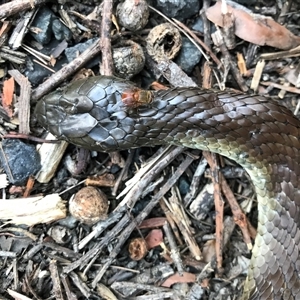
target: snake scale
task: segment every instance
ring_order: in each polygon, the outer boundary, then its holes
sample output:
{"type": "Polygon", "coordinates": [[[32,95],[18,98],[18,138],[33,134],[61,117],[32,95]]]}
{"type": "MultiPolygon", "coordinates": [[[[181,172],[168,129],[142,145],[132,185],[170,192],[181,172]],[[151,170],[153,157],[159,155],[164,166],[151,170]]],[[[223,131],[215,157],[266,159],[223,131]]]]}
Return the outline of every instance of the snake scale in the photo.
{"type": "Polygon", "coordinates": [[[64,88],[46,96],[37,104],[36,113],[38,121],[58,138],[88,149],[106,152],[146,146],[162,145],[166,143],[216,152],[232,159],[245,168],[252,180],[257,195],[258,205],[258,228],[247,278],[244,289],[243,299],[300,299],[300,125],[300,121],[286,108],[264,97],[195,88],[175,88],[159,91],[140,91],[133,83],[113,77],[98,76],[77,81],[64,88]]]}

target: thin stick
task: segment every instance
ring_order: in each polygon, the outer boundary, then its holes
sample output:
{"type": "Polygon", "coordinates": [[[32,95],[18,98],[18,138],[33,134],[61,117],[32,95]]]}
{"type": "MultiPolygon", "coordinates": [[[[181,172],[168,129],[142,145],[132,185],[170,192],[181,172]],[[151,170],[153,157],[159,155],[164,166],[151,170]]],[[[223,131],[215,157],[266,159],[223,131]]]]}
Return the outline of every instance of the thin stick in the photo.
{"type": "Polygon", "coordinates": [[[8,18],[10,16],[20,12],[24,11],[28,9],[32,9],[37,5],[42,4],[48,2],[48,0],[14,0],[16,1],[11,1],[0,6],[0,19],[4,18],[8,18]]]}
{"type": "Polygon", "coordinates": [[[67,77],[71,75],[77,71],[88,61],[94,57],[100,52],[101,48],[100,49],[99,39],[74,60],[65,66],[57,72],[49,77],[46,81],[41,84],[33,91],[31,99],[34,101],[36,101],[46,94],[50,92],[54,88],[59,86],[67,77]]]}
{"type": "Polygon", "coordinates": [[[113,4],[112,0],[105,0],[103,3],[102,21],[101,24],[101,33],[100,44],[102,55],[102,62],[100,68],[100,73],[103,75],[109,75],[107,76],[113,75],[114,68],[111,47],[111,36],[110,34],[111,28],[112,10],[113,4]]]}

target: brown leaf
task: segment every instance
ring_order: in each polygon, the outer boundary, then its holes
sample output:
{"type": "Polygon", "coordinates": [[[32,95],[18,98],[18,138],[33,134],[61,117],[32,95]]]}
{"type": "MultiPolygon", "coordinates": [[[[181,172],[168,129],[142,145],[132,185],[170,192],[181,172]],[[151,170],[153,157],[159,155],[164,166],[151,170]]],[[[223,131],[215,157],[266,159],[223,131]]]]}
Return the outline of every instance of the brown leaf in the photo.
{"type": "Polygon", "coordinates": [[[160,245],[163,241],[163,235],[162,231],[158,229],[153,229],[155,230],[150,231],[148,235],[146,236],[145,240],[147,244],[147,247],[149,250],[155,247],[160,245]]]}
{"type": "Polygon", "coordinates": [[[157,218],[152,218],[144,220],[144,221],[140,224],[139,229],[144,229],[148,228],[161,227],[165,224],[166,220],[166,218],[164,217],[155,217],[157,218]]]}
{"type": "MultiPolygon", "coordinates": [[[[281,49],[287,50],[296,47],[300,44],[300,37],[296,36],[284,27],[277,23],[272,18],[250,13],[252,12],[240,5],[234,7],[227,4],[227,12],[233,15],[235,26],[235,33],[238,37],[251,43],[263,46],[267,45],[281,49]]],[[[206,15],[209,20],[218,26],[223,27],[223,16],[221,6],[221,2],[218,2],[214,5],[206,10],[206,15]]]]}
{"type": "Polygon", "coordinates": [[[178,283],[192,283],[196,281],[196,275],[191,273],[185,272],[184,271],[183,276],[181,276],[177,273],[172,276],[170,276],[167,280],[163,282],[161,286],[166,287],[171,287],[173,284],[178,283]]]}

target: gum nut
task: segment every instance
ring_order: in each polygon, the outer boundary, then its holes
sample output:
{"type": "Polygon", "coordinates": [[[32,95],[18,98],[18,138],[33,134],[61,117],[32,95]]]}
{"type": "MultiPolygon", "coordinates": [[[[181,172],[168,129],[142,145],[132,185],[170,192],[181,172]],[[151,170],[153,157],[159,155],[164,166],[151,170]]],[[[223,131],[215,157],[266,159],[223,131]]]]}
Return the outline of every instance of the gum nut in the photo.
{"type": "Polygon", "coordinates": [[[109,202],[106,196],[103,192],[96,188],[89,186],[83,188],[76,193],[74,197],[70,200],[69,207],[70,212],[72,216],[81,222],[89,225],[93,225],[100,220],[103,220],[107,218],[107,213],[109,206],[109,202]]]}
{"type": "Polygon", "coordinates": [[[136,261],[140,260],[145,257],[148,252],[146,241],[142,238],[136,238],[132,240],[129,245],[128,250],[130,254],[131,259],[136,261]]]}

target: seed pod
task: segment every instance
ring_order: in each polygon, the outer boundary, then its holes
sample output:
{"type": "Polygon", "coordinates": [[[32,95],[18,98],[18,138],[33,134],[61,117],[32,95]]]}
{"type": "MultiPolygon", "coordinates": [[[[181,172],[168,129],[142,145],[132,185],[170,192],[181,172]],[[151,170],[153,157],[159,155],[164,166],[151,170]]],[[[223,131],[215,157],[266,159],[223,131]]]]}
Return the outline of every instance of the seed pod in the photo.
{"type": "Polygon", "coordinates": [[[146,41],[147,43],[147,51],[152,58],[157,61],[168,59],[173,59],[179,51],[181,47],[182,43],[181,35],[177,28],[168,23],[164,23],[155,27],[150,31],[146,41]]]}
{"type": "Polygon", "coordinates": [[[120,24],[127,29],[132,31],[136,31],[140,30],[145,27],[148,21],[149,15],[149,9],[146,1],[144,0],[125,0],[124,2],[119,4],[117,7],[117,16],[120,24]]]}
{"type": "Polygon", "coordinates": [[[140,72],[143,68],[145,63],[145,58],[144,53],[142,47],[138,44],[132,41],[126,41],[121,44],[120,47],[113,49],[113,57],[115,69],[118,76],[122,78],[129,79],[140,72]]]}
{"type": "Polygon", "coordinates": [[[136,238],[132,240],[129,245],[129,251],[131,259],[136,260],[140,260],[145,257],[148,252],[147,245],[144,239],[140,238],[136,238]]]}
{"type": "Polygon", "coordinates": [[[77,219],[83,223],[90,225],[92,225],[100,220],[106,219],[108,210],[109,204],[108,200],[105,194],[98,189],[93,187],[89,186],[83,188],[75,194],[75,196],[70,200],[69,209],[71,214],[77,219]]]}

